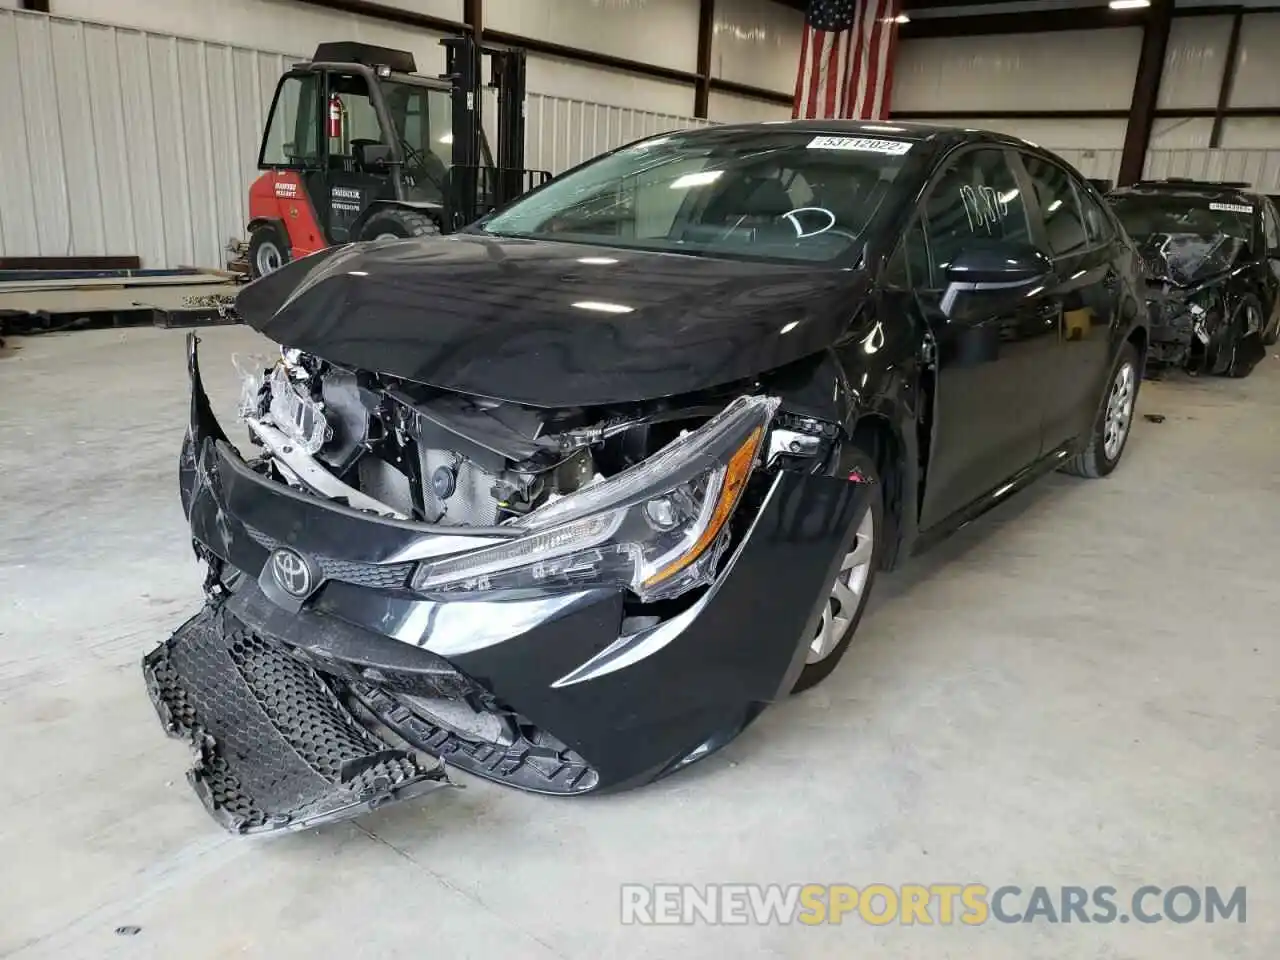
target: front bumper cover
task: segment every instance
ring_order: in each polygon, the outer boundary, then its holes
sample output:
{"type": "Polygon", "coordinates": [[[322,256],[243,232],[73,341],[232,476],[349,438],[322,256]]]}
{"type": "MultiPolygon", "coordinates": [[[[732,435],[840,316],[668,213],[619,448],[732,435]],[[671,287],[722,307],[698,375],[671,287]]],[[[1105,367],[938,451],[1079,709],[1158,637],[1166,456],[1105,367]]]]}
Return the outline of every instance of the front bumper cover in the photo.
{"type": "MultiPolygon", "coordinates": [[[[594,588],[513,599],[427,599],[408,591],[409,557],[428,555],[447,539],[452,550],[466,549],[468,532],[376,517],[295,491],[259,474],[239,457],[214,419],[201,386],[194,336],[190,339],[191,420],[180,468],[181,494],[198,553],[211,562],[212,605],[318,678],[369,736],[441,758],[453,766],[530,791],[560,794],[619,789],[647,782],[709,754],[737,735],[770,702],[789,692],[800,670],[828,588],[869,500],[863,483],[783,469],[765,478],[752,521],[714,583],[691,606],[635,631],[620,589],[594,588]],[[318,575],[316,588],[303,600],[284,596],[273,582],[268,560],[282,545],[306,558],[318,575]],[[457,704],[496,721],[498,732],[482,737],[433,711],[439,703],[457,704]]],[[[156,651],[148,659],[149,677],[155,675],[156,651]]],[[[494,531],[474,531],[477,545],[494,531]]],[[[176,666],[183,683],[195,681],[176,666]]]]}

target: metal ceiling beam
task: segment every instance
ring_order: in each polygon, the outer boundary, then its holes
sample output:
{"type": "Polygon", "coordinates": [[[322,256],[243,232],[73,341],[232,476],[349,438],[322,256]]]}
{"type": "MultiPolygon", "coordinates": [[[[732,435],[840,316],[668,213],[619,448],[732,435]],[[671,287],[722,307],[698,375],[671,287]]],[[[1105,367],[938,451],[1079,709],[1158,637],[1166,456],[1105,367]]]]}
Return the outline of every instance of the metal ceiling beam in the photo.
{"type": "Polygon", "coordinates": [[[1244,17],[1243,11],[1237,10],[1233,16],[1218,98],[1209,140],[1209,148],[1219,148],[1221,144],[1224,122],[1229,106],[1238,65],[1241,35],[1244,17]]]}
{"type": "Polygon", "coordinates": [[[1135,182],[1141,179],[1155,114],[1172,20],[1173,0],[1153,0],[1145,25],[1118,177],[1118,183],[1122,185],[1135,182]]]}
{"type": "Polygon", "coordinates": [[[465,30],[467,26],[463,23],[427,14],[406,10],[371,0],[295,0],[295,2],[322,8],[433,31],[453,34],[465,30]]]}
{"type": "Polygon", "coordinates": [[[694,116],[698,118],[708,118],[709,100],[711,88],[712,54],[715,14],[715,0],[700,0],[697,44],[696,67],[698,78],[695,89],[694,116]]]}
{"type": "Polygon", "coordinates": [[[988,35],[1130,27],[1143,24],[1148,18],[1150,9],[1114,10],[1102,5],[1101,7],[1047,9],[1042,11],[935,17],[913,19],[899,27],[899,38],[906,39],[931,37],[952,38],[988,35]]]}

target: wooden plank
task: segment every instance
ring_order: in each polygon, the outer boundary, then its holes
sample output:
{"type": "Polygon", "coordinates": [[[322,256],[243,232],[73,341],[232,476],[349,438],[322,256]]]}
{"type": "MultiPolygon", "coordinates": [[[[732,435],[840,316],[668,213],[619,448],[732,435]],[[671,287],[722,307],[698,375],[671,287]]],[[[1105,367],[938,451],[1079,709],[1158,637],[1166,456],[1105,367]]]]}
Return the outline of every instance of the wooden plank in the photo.
{"type": "Polygon", "coordinates": [[[141,259],[137,256],[80,256],[58,257],[0,257],[0,270],[134,270],[141,269],[141,259]]]}
{"type": "MultiPolygon", "coordinates": [[[[226,278],[213,274],[198,274],[161,277],[111,278],[72,280],[24,281],[0,285],[0,296],[36,292],[62,290],[142,288],[152,287],[221,284],[226,283],[226,278]]],[[[4,308],[6,302],[0,299],[0,308],[4,308]]]]}

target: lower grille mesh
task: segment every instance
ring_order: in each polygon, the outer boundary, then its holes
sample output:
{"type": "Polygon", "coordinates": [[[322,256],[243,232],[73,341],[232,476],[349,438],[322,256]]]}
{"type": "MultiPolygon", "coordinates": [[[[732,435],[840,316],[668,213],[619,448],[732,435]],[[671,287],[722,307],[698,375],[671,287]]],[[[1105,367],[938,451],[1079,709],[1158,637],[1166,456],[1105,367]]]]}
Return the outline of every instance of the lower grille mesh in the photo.
{"type": "Polygon", "coordinates": [[[169,733],[192,740],[199,756],[188,778],[211,814],[228,829],[239,832],[305,827],[357,815],[386,802],[419,794],[448,783],[441,765],[424,765],[414,753],[389,748],[359,726],[324,680],[278,645],[252,632],[218,605],[212,603],[144,659],[143,669],[152,698],[169,733]]]}

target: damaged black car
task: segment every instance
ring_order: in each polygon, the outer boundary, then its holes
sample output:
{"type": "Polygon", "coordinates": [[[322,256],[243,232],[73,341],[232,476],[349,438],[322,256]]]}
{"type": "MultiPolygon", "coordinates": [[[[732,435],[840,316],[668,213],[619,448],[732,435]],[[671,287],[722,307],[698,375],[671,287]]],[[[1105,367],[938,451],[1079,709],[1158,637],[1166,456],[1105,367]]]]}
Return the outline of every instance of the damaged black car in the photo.
{"type": "Polygon", "coordinates": [[[1205,373],[1238,377],[1247,376],[1280,336],[1280,221],[1270,197],[1250,191],[1247,184],[1176,180],[1146,181],[1111,192],[1107,197],[1125,227],[1139,247],[1143,260],[1151,327],[1150,368],[1180,367],[1194,374],[1205,373]]]}
{"type": "Polygon", "coordinates": [[[236,305],[244,320],[280,346],[278,355],[244,370],[241,414],[250,442],[233,443],[203,389],[196,337],[189,338],[190,420],[180,462],[180,493],[197,554],[207,566],[205,607],[143,660],[149,691],[168,731],[196,745],[190,781],[213,816],[237,833],[312,826],[448,785],[446,766],[539,794],[572,795],[637,786],[686,767],[731,741],[772,702],[824,680],[848,650],[878,570],[889,568],[1056,468],[1095,478],[1117,467],[1129,433],[1147,339],[1134,252],[1097,191],[1051,153],[1000,135],[912,126],[805,121],[696,130],[646,139],[583,165],[454,236],[344,245],[297,261],[247,287],[236,305]]]}

